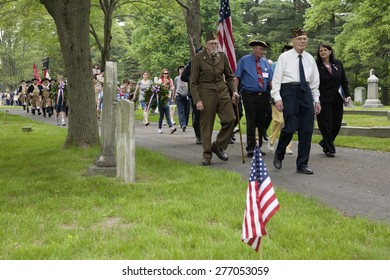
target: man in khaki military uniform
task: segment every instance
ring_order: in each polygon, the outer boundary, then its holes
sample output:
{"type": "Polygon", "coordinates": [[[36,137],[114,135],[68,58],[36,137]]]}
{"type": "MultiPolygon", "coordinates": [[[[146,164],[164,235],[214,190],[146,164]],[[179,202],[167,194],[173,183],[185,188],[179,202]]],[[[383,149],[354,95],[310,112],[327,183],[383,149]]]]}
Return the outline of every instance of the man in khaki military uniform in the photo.
{"type": "Polygon", "coordinates": [[[37,109],[38,115],[41,115],[40,109],[41,101],[41,91],[38,85],[38,80],[37,78],[33,78],[32,80],[33,84],[29,86],[28,91],[28,95],[30,95],[31,99],[32,114],[35,115],[35,112],[37,109]]]}
{"type": "Polygon", "coordinates": [[[201,111],[200,118],[200,126],[203,149],[203,165],[210,165],[213,152],[223,161],[227,161],[228,157],[224,150],[227,148],[229,140],[231,137],[235,122],[235,118],[232,103],[237,104],[239,97],[236,85],[232,71],[229,65],[228,60],[224,53],[218,51],[218,40],[214,33],[209,33],[206,37],[206,43],[204,51],[195,55],[192,60],[191,65],[191,71],[190,84],[192,97],[197,109],[201,111]],[[221,129],[216,138],[215,142],[211,143],[213,129],[216,113],[220,119],[221,129]],[[228,89],[233,93],[231,98],[228,89]]]}
{"type": "Polygon", "coordinates": [[[20,85],[17,91],[20,97],[20,101],[22,106],[23,106],[23,110],[26,110],[26,97],[27,89],[27,85],[25,80],[21,80],[23,81],[20,81],[20,85]]]}
{"type": "Polygon", "coordinates": [[[46,112],[50,118],[51,117],[53,113],[53,109],[54,103],[53,98],[52,100],[50,96],[51,94],[51,86],[50,82],[48,78],[43,78],[41,86],[42,98],[42,107],[43,117],[46,117],[46,112]]]}

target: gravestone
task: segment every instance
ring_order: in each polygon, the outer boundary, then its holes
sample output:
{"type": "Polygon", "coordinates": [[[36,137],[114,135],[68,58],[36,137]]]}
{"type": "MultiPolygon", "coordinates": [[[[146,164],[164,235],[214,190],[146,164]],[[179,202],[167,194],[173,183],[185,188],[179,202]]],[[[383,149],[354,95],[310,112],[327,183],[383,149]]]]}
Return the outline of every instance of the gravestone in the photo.
{"type": "Polygon", "coordinates": [[[117,102],[116,113],[116,140],[117,168],[117,176],[126,182],[135,182],[135,112],[134,108],[135,108],[134,102],[124,99],[117,102]]]}
{"type": "Polygon", "coordinates": [[[382,105],[381,102],[378,98],[379,94],[379,79],[374,75],[374,71],[372,68],[370,71],[370,76],[368,79],[368,91],[367,98],[363,106],[363,107],[368,108],[379,108],[383,107],[383,103],[382,105]]]}
{"type": "Polygon", "coordinates": [[[365,101],[367,96],[366,95],[366,88],[362,87],[356,87],[354,91],[354,101],[357,102],[361,102],[359,103],[364,104],[365,101]]]}
{"type": "Polygon", "coordinates": [[[92,176],[97,175],[101,175],[109,177],[116,177],[116,158],[114,153],[115,135],[115,116],[114,99],[116,100],[117,71],[117,66],[115,62],[107,61],[104,78],[104,87],[103,96],[102,117],[101,140],[102,141],[101,148],[101,154],[94,160],[94,165],[89,168],[88,175],[92,176]]]}

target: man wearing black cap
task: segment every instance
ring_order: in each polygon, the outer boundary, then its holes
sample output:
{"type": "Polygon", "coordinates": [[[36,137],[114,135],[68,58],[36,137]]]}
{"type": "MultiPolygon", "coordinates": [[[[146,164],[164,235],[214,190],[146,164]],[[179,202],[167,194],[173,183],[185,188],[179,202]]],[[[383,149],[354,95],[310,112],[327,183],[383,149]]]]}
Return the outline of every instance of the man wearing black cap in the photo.
{"type": "Polygon", "coordinates": [[[188,84],[180,79],[183,72],[185,66],[184,65],[180,65],[177,69],[179,75],[175,77],[174,82],[174,91],[176,103],[178,111],[178,115],[180,127],[182,132],[185,132],[187,126],[188,126],[190,107],[190,101],[188,97],[188,84]]]}
{"type": "Polygon", "coordinates": [[[203,148],[203,165],[210,165],[213,152],[219,159],[223,161],[227,161],[228,157],[225,151],[227,147],[234,128],[235,118],[232,103],[236,103],[239,99],[233,74],[226,56],[223,52],[218,52],[218,40],[214,33],[209,33],[206,37],[205,51],[195,55],[192,60],[191,67],[191,74],[190,83],[192,96],[197,109],[201,111],[200,122],[201,135],[203,148]],[[215,142],[211,143],[212,135],[216,114],[218,114],[221,125],[221,129],[218,134],[215,142]],[[231,98],[228,89],[233,93],[231,98]]]}
{"type": "MultiPolygon", "coordinates": [[[[267,111],[267,106],[269,106],[271,81],[272,81],[272,71],[268,62],[264,57],[266,48],[268,47],[268,43],[258,40],[254,40],[248,43],[252,48],[252,53],[242,57],[239,62],[235,72],[236,82],[239,86],[239,90],[242,97],[247,123],[247,156],[252,158],[256,143],[256,127],[258,130],[259,145],[261,148],[262,142],[262,137],[265,125],[265,118],[267,111]]],[[[265,154],[262,150],[262,155],[266,155],[265,154]]]]}
{"type": "Polygon", "coordinates": [[[308,166],[314,122],[314,113],[318,114],[321,110],[319,99],[319,75],[315,60],[309,53],[305,52],[308,39],[306,33],[302,28],[293,29],[292,38],[293,49],[282,53],[279,57],[275,69],[271,94],[275,101],[275,105],[278,111],[283,112],[283,115],[285,124],[281,132],[273,162],[275,168],[280,169],[284,158],[286,148],[292,138],[295,131],[298,131],[298,156],[296,162],[297,172],[304,174],[313,174],[313,172],[308,166]]]}

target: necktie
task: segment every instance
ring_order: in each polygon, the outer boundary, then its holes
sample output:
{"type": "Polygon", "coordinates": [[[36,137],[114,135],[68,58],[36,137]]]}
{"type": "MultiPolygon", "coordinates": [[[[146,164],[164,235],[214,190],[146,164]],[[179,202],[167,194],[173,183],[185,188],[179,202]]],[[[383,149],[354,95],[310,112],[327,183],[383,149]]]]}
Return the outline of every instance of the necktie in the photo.
{"type": "Polygon", "coordinates": [[[302,90],[305,90],[307,86],[305,75],[305,74],[302,61],[302,55],[300,54],[298,55],[299,59],[299,66],[300,82],[300,86],[302,90]]]}
{"type": "Polygon", "coordinates": [[[258,77],[258,83],[261,89],[262,87],[263,89],[264,83],[263,79],[262,68],[260,66],[259,59],[261,58],[257,57],[256,58],[256,69],[258,77]]]}

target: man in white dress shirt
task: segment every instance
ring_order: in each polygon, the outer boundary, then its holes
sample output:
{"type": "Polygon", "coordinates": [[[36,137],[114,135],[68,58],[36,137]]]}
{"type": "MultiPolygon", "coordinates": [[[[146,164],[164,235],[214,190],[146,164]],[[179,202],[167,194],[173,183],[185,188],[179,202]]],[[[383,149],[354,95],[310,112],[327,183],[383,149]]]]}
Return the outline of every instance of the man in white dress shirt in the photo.
{"type": "Polygon", "coordinates": [[[283,53],[279,57],[275,69],[272,84],[271,96],[274,98],[276,109],[283,113],[285,124],[280,135],[273,162],[275,168],[280,169],[284,158],[286,148],[292,138],[295,131],[298,131],[298,156],[296,162],[297,172],[304,174],[313,174],[313,172],[308,166],[314,122],[314,113],[318,114],[321,110],[319,99],[319,74],[314,57],[305,51],[308,40],[306,32],[301,28],[293,30],[292,39],[293,49],[283,53]],[[302,61],[303,67],[303,71],[300,70],[300,60],[302,61]],[[301,82],[301,71],[304,76],[301,82]]]}

